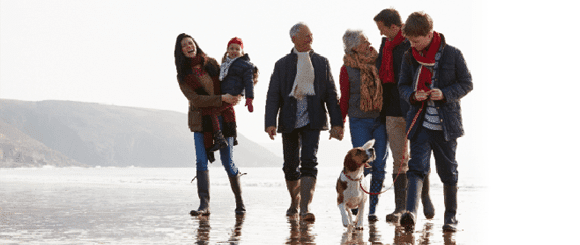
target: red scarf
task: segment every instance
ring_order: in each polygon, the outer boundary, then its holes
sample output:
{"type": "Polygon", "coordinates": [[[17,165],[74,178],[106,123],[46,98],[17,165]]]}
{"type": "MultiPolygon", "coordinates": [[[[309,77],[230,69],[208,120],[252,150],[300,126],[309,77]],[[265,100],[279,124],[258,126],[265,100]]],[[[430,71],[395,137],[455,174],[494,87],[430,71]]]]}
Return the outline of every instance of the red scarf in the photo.
{"type": "Polygon", "coordinates": [[[412,52],[413,56],[418,62],[421,66],[420,72],[417,78],[417,83],[415,90],[418,91],[430,91],[430,87],[432,78],[432,74],[431,70],[427,68],[427,66],[431,67],[435,65],[436,59],[435,61],[435,56],[438,51],[440,47],[441,41],[441,37],[437,32],[433,32],[433,37],[428,49],[428,50],[423,52],[424,56],[420,54],[421,53],[415,49],[417,48],[412,48],[412,52]]]}
{"type": "Polygon", "coordinates": [[[381,68],[380,66],[379,76],[383,83],[395,83],[393,68],[393,56],[392,52],[394,48],[404,41],[405,39],[402,34],[402,31],[400,30],[392,41],[386,40],[383,48],[382,59],[381,68]]]}

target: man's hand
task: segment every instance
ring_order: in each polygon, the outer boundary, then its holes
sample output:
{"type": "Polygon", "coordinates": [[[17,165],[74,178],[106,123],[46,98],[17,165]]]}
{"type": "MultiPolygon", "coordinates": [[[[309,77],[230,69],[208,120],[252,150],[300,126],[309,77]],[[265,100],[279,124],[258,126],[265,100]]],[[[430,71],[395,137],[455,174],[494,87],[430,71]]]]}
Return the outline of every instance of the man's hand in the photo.
{"type": "Polygon", "coordinates": [[[416,90],[414,97],[415,95],[415,100],[421,102],[419,101],[423,101],[425,100],[429,97],[429,93],[431,92],[426,92],[422,90],[418,90],[417,92],[416,90]]]}
{"type": "Polygon", "coordinates": [[[441,90],[437,88],[435,88],[430,91],[430,96],[431,100],[437,101],[439,100],[443,100],[444,98],[444,96],[441,90]]]}
{"type": "Polygon", "coordinates": [[[270,127],[266,128],[266,132],[267,132],[271,139],[272,140],[274,140],[276,133],[276,126],[268,126],[270,127]]]}
{"type": "Polygon", "coordinates": [[[340,141],[343,139],[344,133],[343,127],[339,126],[333,126],[330,131],[330,135],[329,140],[333,138],[335,138],[340,141]]]}

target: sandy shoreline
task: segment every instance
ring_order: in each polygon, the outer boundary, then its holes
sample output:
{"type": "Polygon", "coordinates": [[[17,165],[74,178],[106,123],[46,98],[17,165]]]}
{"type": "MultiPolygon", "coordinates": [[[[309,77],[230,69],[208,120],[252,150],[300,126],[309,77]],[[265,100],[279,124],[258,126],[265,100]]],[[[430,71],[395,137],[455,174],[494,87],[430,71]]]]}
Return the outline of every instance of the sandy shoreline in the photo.
{"type": "MultiPolygon", "coordinates": [[[[377,210],[378,222],[372,224],[366,223],[363,231],[354,231],[344,228],[341,223],[339,210],[336,206],[336,194],[330,172],[321,174],[320,178],[325,179],[317,187],[312,206],[317,218],[315,223],[304,223],[284,215],[289,201],[285,188],[277,173],[258,179],[254,178],[270,173],[274,169],[248,169],[243,188],[243,193],[248,214],[243,218],[235,217],[233,196],[222,170],[212,168],[211,217],[189,217],[189,210],[196,208],[198,203],[195,186],[175,170],[167,170],[170,175],[174,171],[177,184],[166,180],[163,184],[153,183],[135,183],[134,179],[144,179],[156,171],[136,169],[118,176],[140,175],[134,178],[103,176],[90,171],[86,179],[94,179],[89,183],[77,181],[77,176],[87,170],[70,171],[59,176],[46,176],[60,171],[39,171],[38,181],[33,181],[28,172],[0,172],[5,178],[0,179],[0,218],[0,244],[178,244],[189,243],[212,244],[230,243],[235,244],[407,244],[488,244],[490,230],[486,223],[490,215],[486,211],[487,187],[464,185],[459,191],[459,233],[442,233],[443,194],[441,186],[434,184],[432,188],[432,197],[436,210],[435,218],[427,221],[421,213],[414,233],[405,233],[398,227],[385,221],[384,217],[394,209],[392,190],[382,195],[377,210]],[[53,178],[76,179],[62,183],[53,178]]],[[[163,178],[158,173],[151,177],[163,178]]]]}

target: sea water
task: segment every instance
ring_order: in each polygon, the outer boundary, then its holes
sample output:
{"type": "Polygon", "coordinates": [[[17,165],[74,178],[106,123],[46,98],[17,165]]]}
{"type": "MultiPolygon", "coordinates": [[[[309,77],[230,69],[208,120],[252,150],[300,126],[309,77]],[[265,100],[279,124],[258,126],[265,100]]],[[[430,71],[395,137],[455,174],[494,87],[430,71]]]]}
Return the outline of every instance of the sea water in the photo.
{"type": "MultiPolygon", "coordinates": [[[[199,206],[196,188],[196,181],[190,182],[195,175],[195,168],[147,168],[131,167],[55,168],[51,167],[0,169],[0,244],[267,244],[476,244],[482,242],[480,232],[485,228],[487,184],[476,176],[460,178],[458,218],[460,222],[458,233],[444,233],[441,229],[443,222],[443,196],[441,183],[436,175],[431,176],[431,196],[436,209],[436,217],[427,221],[420,212],[415,232],[406,232],[395,224],[385,222],[385,215],[394,211],[394,198],[392,189],[381,195],[377,211],[379,222],[369,224],[365,218],[364,230],[359,231],[343,227],[336,201],[335,183],[342,166],[332,166],[320,167],[314,198],[310,209],[316,216],[316,221],[312,223],[301,222],[297,217],[285,217],[285,212],[289,205],[289,195],[286,189],[281,167],[253,168],[243,168],[241,180],[247,215],[239,217],[234,214],[235,202],[225,171],[216,164],[210,168],[211,196],[210,202],[212,214],[208,217],[190,217],[189,211],[199,206]]],[[[385,180],[385,188],[391,187],[391,182],[385,180]]]]}

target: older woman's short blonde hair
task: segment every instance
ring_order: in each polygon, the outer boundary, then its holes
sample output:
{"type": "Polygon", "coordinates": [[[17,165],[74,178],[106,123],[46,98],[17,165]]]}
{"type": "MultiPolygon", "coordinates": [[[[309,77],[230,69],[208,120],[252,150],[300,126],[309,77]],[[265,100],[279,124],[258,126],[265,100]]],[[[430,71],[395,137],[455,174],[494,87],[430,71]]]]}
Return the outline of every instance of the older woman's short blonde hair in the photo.
{"type": "Polygon", "coordinates": [[[359,45],[361,40],[361,36],[364,36],[362,30],[353,30],[349,29],[344,33],[343,38],[343,40],[345,53],[349,54],[353,52],[353,48],[354,48],[359,45]]]}

